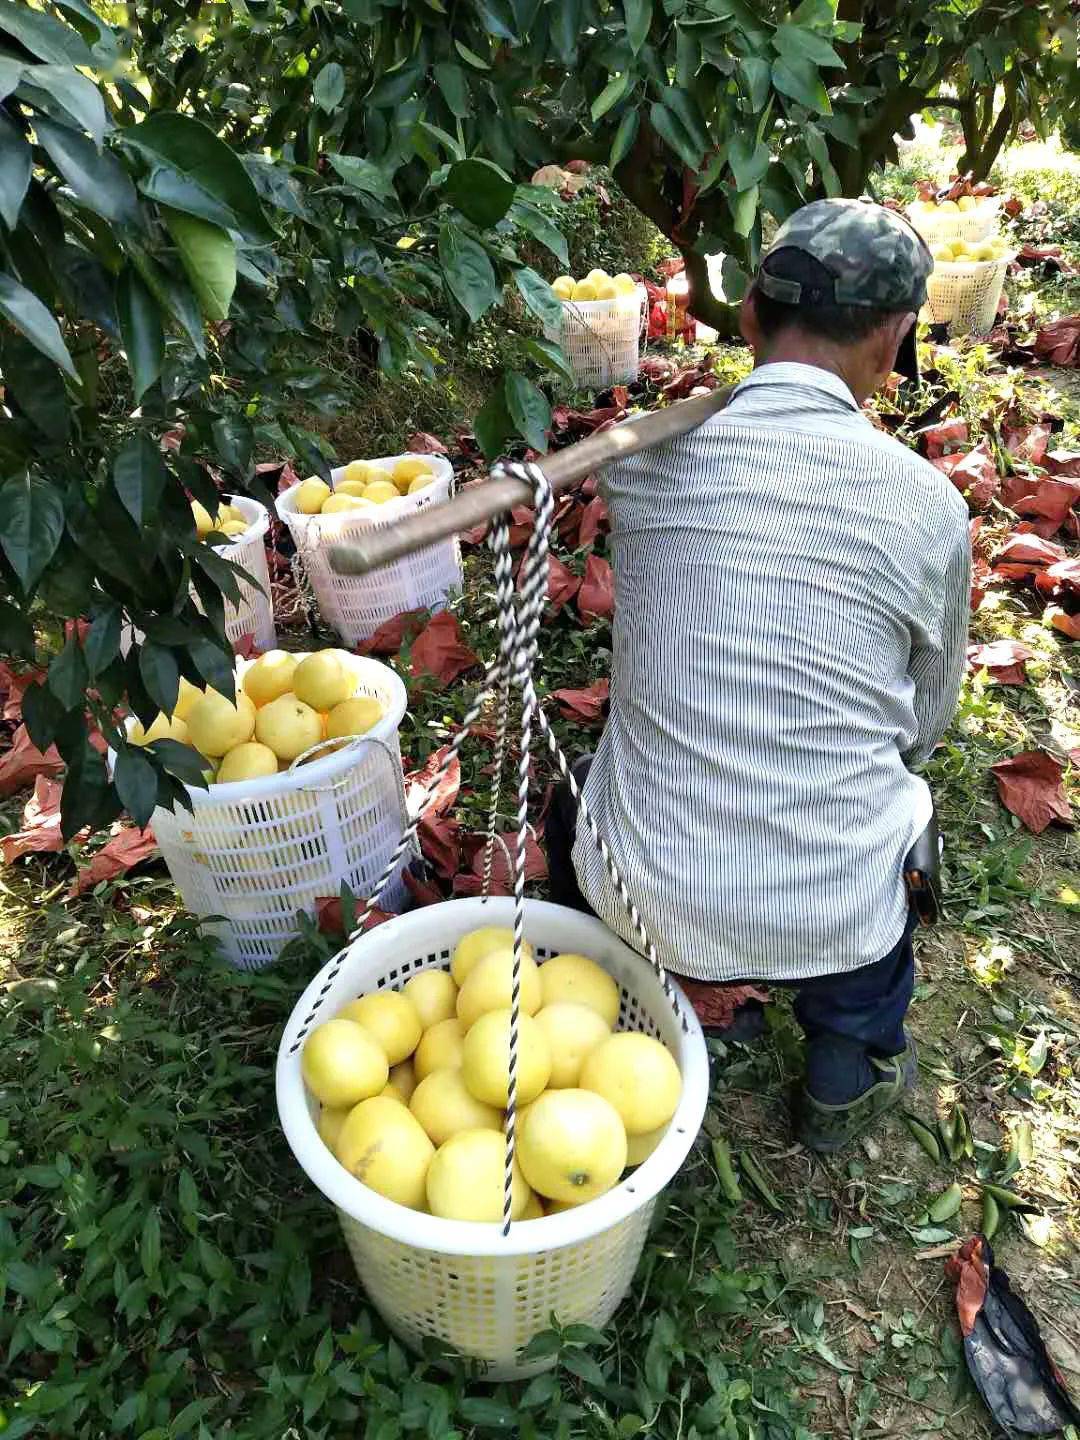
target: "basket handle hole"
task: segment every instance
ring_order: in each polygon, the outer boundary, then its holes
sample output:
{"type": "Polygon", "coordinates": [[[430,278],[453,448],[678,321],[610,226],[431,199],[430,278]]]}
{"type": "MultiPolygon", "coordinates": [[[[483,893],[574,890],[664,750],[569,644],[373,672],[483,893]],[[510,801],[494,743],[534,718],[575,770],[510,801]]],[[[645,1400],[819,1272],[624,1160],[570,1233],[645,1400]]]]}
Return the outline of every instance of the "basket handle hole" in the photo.
{"type": "Polygon", "coordinates": [[[632,1185],[627,1185],[626,1189],[628,1194],[632,1195],[636,1193],[635,1187],[632,1185]]]}
{"type": "Polygon", "coordinates": [[[676,1127],[676,1133],[681,1134],[687,1133],[685,1127],[678,1126],[680,1127],[676,1127]]]}

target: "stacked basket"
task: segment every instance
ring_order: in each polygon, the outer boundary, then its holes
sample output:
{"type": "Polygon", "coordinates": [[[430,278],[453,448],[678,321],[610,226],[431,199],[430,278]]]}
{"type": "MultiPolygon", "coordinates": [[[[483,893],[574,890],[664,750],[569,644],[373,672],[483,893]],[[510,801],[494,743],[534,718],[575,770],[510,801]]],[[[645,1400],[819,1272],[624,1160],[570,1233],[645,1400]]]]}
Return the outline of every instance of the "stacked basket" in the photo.
{"type": "Polygon", "coordinates": [[[549,341],[559,344],[565,354],[576,383],[582,388],[601,390],[616,384],[629,384],[638,377],[640,344],[647,293],[642,286],[633,293],[604,300],[561,300],[562,316],[559,326],[545,326],[545,336],[549,341]]]}
{"type": "Polygon", "coordinates": [[[997,197],[985,197],[968,210],[945,210],[943,206],[915,205],[909,208],[908,217],[935,255],[935,266],[927,284],[927,302],[922,316],[928,323],[948,325],[951,334],[986,334],[993,328],[1008,266],[1012,258],[1011,252],[1003,252],[987,258],[966,257],[950,258],[949,253],[953,246],[978,247],[997,240],[999,205],[997,197]]]}
{"type": "MultiPolygon", "coordinates": [[[[443,456],[425,456],[434,479],[420,491],[379,504],[360,501],[355,509],[328,514],[303,514],[297,506],[298,482],[277,497],[276,510],[289,529],[323,617],[351,648],[371,635],[386,621],[406,611],[442,608],[451,591],[462,586],[462,573],[458,540],[448,539],[413,553],[369,576],[339,576],[330,565],[330,549],[355,539],[373,527],[392,525],[413,512],[448,499],[453,478],[453,468],[443,456]]],[[[379,458],[370,463],[390,470],[398,460],[418,458],[406,455],[379,458]]],[[[347,465],[331,471],[335,487],[344,476],[347,465]]]]}

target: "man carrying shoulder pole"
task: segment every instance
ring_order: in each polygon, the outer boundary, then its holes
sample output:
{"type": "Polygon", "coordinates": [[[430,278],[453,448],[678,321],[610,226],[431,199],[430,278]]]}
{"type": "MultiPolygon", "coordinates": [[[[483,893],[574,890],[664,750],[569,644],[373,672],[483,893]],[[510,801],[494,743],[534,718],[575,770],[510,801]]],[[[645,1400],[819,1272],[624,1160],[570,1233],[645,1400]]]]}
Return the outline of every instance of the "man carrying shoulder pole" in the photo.
{"type": "MultiPolygon", "coordinates": [[[[796,1105],[796,1133],[811,1149],[834,1151],[874,1123],[915,1080],[915,1052],[903,1024],[915,983],[906,869],[932,881],[937,845],[923,840],[934,814],[927,786],[910,768],[928,758],[952,717],[964,662],[970,561],[966,506],[939,471],[872,425],[859,408],[895,369],[916,379],[914,327],[933,263],[924,243],[899,215],[863,201],[831,200],[806,206],[782,226],[743,305],[742,328],[757,365],[723,411],[674,443],[621,460],[605,476],[616,587],[610,715],[596,755],[576,767],[586,798],[664,961],[674,974],[716,983],[755,980],[796,987],[795,1012],[807,1039],[807,1075],[796,1105]]],[[[634,936],[588,835],[576,842],[573,804],[566,790],[557,795],[547,827],[553,899],[591,909],[632,945],[634,936]]]]}

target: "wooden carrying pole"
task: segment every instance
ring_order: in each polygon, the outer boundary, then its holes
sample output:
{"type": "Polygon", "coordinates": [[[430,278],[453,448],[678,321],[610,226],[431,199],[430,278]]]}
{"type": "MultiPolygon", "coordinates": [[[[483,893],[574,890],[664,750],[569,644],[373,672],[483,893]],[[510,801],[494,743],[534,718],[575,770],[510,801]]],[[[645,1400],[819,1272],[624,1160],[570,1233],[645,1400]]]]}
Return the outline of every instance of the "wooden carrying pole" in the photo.
{"type": "MultiPolygon", "coordinates": [[[[416,511],[392,525],[373,527],[369,534],[330,548],[329,563],[339,575],[364,575],[417,550],[491,520],[519,505],[531,505],[534,496],[527,483],[505,476],[466,487],[448,502],[416,511]]],[[[564,491],[593,473],[624,457],[671,442],[692,431],[725,406],[733,387],[724,387],[708,394],[688,399],[587,437],[538,461],[555,493],[564,491]]]]}

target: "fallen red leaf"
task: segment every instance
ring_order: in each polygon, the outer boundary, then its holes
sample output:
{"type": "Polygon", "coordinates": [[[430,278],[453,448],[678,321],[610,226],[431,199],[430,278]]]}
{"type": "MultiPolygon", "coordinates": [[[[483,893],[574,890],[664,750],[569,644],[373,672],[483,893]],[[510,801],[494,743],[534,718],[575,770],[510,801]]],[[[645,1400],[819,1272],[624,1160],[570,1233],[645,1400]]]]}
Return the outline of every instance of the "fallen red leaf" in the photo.
{"type": "Polygon", "coordinates": [[[969,442],[969,428],[964,420],[951,420],[940,424],[927,426],[917,433],[924,443],[927,457],[933,459],[963,451],[969,442]]]}
{"type": "Polygon", "coordinates": [[[406,869],[402,875],[405,885],[417,906],[424,907],[431,905],[444,903],[446,897],[435,883],[430,880],[423,880],[414,875],[410,870],[406,869]]]}
{"type": "Polygon", "coordinates": [[[0,840],[0,851],[5,865],[10,863],[27,853],[56,853],[61,851],[65,844],[61,831],[60,803],[62,784],[44,775],[36,777],[33,794],[24,807],[22,829],[0,840]]]}
{"type": "Polygon", "coordinates": [[[1062,546],[1036,535],[1015,530],[1011,533],[997,553],[994,566],[995,572],[1011,579],[1025,579],[1063,559],[1065,552],[1062,546]]]}
{"type": "Polygon", "coordinates": [[[449,879],[457,873],[461,862],[460,823],[451,817],[435,815],[425,815],[419,822],[418,837],[422,854],[439,875],[449,879]]]}
{"type": "Polygon", "coordinates": [[[671,381],[677,371],[673,362],[668,359],[657,356],[646,356],[640,363],[639,372],[641,376],[649,380],[655,385],[664,385],[671,381]]]}
{"type": "Polygon", "coordinates": [[[85,867],[80,869],[69,892],[69,896],[79,895],[103,881],[125,873],[158,851],[151,829],[141,830],[131,825],[115,824],[112,830],[112,836],[85,867]]]}
{"type": "Polygon", "coordinates": [[[1064,367],[1075,367],[1080,364],[1080,316],[1070,316],[1051,322],[1040,329],[1035,340],[1035,355],[1053,365],[1064,367]]]}
{"type": "Polygon", "coordinates": [[[610,618],[614,611],[614,579],[611,567],[604,558],[593,553],[587,557],[584,575],[577,599],[578,612],[585,623],[601,618],[610,618]]]}
{"type": "Polygon", "coordinates": [[[608,530],[608,512],[606,504],[602,497],[598,495],[593,497],[585,507],[582,513],[577,545],[582,546],[593,543],[597,536],[608,530]]]}
{"type": "Polygon", "coordinates": [[[1002,437],[1006,449],[1010,455],[1033,464],[1041,464],[1046,454],[1051,433],[1049,427],[1041,424],[1034,424],[1015,428],[1004,427],[1002,437]]]}
{"type": "Polygon", "coordinates": [[[1002,209],[1006,215],[1012,218],[1016,218],[1024,212],[1024,203],[1017,195],[1011,195],[1002,200],[1002,209]]]}
{"type": "Polygon", "coordinates": [[[246,633],[233,641],[233,647],[234,653],[237,657],[247,659],[258,657],[263,652],[255,645],[254,633],[246,633]]]}
{"type": "Polygon", "coordinates": [[[445,611],[434,616],[413,642],[411,649],[411,672],[415,677],[428,672],[445,685],[449,685],[463,673],[479,663],[478,657],[461,641],[459,622],[453,613],[445,611]]]}
{"type": "Polygon", "coordinates": [[[408,439],[406,448],[410,453],[425,454],[436,454],[445,455],[449,453],[446,445],[431,433],[419,431],[412,434],[408,439]]]}
{"type": "Polygon", "coordinates": [[[1080,640],[1080,613],[1071,614],[1056,606],[1048,606],[1045,613],[1054,629],[1073,639],[1080,640]]]}
{"type": "Polygon", "coordinates": [[[423,628],[426,612],[420,611],[402,612],[386,621],[370,636],[356,645],[356,652],[361,655],[396,655],[407,641],[411,642],[423,628]]]}
{"type": "Polygon", "coordinates": [[[564,718],[588,725],[600,723],[603,717],[603,708],[609,697],[610,689],[610,680],[604,676],[583,689],[563,688],[554,690],[551,694],[564,718]]]}
{"type": "Polygon", "coordinates": [[[11,737],[11,746],[0,758],[0,798],[9,796],[41,775],[54,776],[60,773],[64,766],[58,751],[52,746],[43,754],[34,746],[24,725],[20,724],[11,737]]]}
{"type": "Polygon", "coordinates": [[[1047,452],[1044,463],[1051,474],[1060,478],[1080,478],[1080,452],[1074,452],[1063,449],[1056,449],[1047,452]]]}
{"type": "Polygon", "coordinates": [[[553,518],[553,526],[555,533],[561,542],[567,549],[572,550],[578,547],[578,536],[583,508],[575,496],[568,494],[559,498],[553,518]]]}
{"type": "Polygon", "coordinates": [[[553,612],[557,614],[576,596],[583,582],[556,555],[548,554],[548,570],[547,595],[549,604],[553,612]]]}
{"type": "Polygon", "coordinates": [[[738,1009],[748,1001],[755,1000],[765,1003],[769,1000],[768,992],[752,985],[711,984],[694,980],[681,976],[676,976],[679,985],[685,993],[700,1023],[711,1028],[725,1029],[730,1026],[738,1009]]]}
{"type": "Polygon", "coordinates": [[[23,695],[30,685],[44,680],[45,672],[37,668],[22,672],[15,672],[5,665],[1,667],[4,673],[0,686],[5,695],[2,716],[3,721],[16,722],[21,720],[23,695]]]}
{"type": "Polygon", "coordinates": [[[991,568],[988,562],[982,555],[975,553],[972,560],[971,588],[970,593],[970,608],[972,612],[976,611],[984,598],[988,587],[988,582],[992,574],[991,568]]]}
{"type": "Polygon", "coordinates": [[[1080,496],[1080,480],[1072,480],[1042,475],[1031,478],[1022,494],[1017,494],[1014,486],[1011,499],[1006,501],[1018,515],[1035,518],[1029,530],[1043,538],[1049,538],[1062,527],[1080,496]]]}
{"type": "MultiPolygon", "coordinates": [[[[430,755],[422,767],[407,773],[405,777],[406,801],[411,814],[416,812],[424,797],[424,793],[451,749],[448,745],[439,748],[430,755]]],[[[426,813],[430,815],[444,815],[451,809],[459,793],[461,772],[459,759],[455,756],[447,772],[430,798],[426,813]]]]}
{"type": "Polygon", "coordinates": [[[1021,643],[1006,639],[968,646],[967,656],[968,666],[973,670],[986,670],[994,681],[1003,685],[1021,685],[1026,683],[1025,661],[1033,658],[1034,652],[1021,643]]]}
{"type": "Polygon", "coordinates": [[[523,505],[515,507],[511,510],[511,523],[508,529],[510,547],[517,549],[526,545],[533,532],[535,525],[535,513],[532,508],[523,505]]]}
{"type": "Polygon", "coordinates": [[[1057,597],[1067,591],[1080,594],[1080,559],[1072,558],[1063,558],[1050,565],[1040,574],[1036,575],[1035,580],[1036,587],[1045,595],[1057,597]]]}
{"type": "MultiPolygon", "coordinates": [[[[507,832],[501,835],[502,845],[496,843],[493,852],[491,894],[504,895],[512,892],[513,872],[508,863],[507,854],[512,865],[516,860],[516,833],[507,832]]],[[[476,896],[482,892],[482,884],[485,837],[474,835],[468,838],[472,853],[469,872],[454,876],[453,887],[455,894],[476,896]]],[[[525,850],[525,877],[527,883],[538,883],[546,879],[548,871],[546,858],[539,844],[532,834],[527,834],[525,850]]]]}
{"type": "Polygon", "coordinates": [[[1037,835],[1055,821],[1071,827],[1072,813],[1061,782],[1065,767],[1052,756],[1043,751],[1028,751],[993,765],[991,771],[995,778],[1002,805],[1020,819],[1028,829],[1037,835]]]}
{"type": "MultiPolygon", "coordinates": [[[[320,932],[332,936],[344,936],[344,920],[340,896],[316,897],[315,904],[315,911],[317,927],[320,932]]],[[[366,932],[395,917],[392,913],[376,907],[361,928],[366,932]]],[[[359,905],[357,905],[357,914],[363,913],[359,905]]]]}
{"type": "Polygon", "coordinates": [[[1001,482],[997,467],[985,441],[974,449],[962,455],[942,455],[931,462],[946,475],[965,497],[972,509],[986,509],[993,499],[1001,482]]]}
{"type": "Polygon", "coordinates": [[[1071,275],[1076,273],[1075,267],[1069,262],[1060,245],[1036,246],[1025,242],[1016,253],[1016,261],[1019,266],[1040,266],[1045,273],[1071,275]]]}

